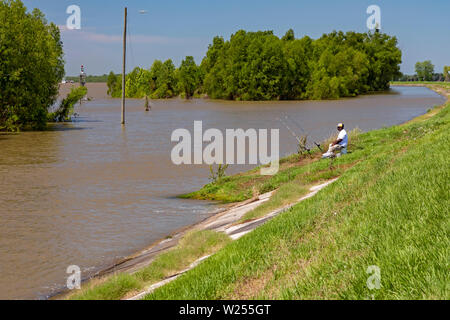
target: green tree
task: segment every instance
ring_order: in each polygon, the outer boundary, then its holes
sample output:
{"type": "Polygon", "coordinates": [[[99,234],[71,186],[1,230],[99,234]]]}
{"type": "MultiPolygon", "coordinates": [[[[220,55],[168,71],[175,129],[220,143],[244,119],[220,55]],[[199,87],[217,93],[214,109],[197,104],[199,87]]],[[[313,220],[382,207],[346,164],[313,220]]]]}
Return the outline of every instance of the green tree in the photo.
{"type": "Polygon", "coordinates": [[[268,100],[279,99],[284,85],[284,77],[288,68],[286,58],[284,54],[282,41],[271,32],[255,33],[247,33],[248,46],[245,54],[239,58],[243,58],[241,72],[236,72],[235,75],[238,81],[237,84],[238,89],[236,95],[239,99],[248,100],[268,100]]]}
{"type": "MultiPolygon", "coordinates": [[[[308,37],[296,40],[293,30],[288,30],[281,40],[270,31],[248,32],[239,29],[227,42],[221,37],[215,37],[199,67],[195,63],[192,57],[187,57],[176,71],[171,61],[155,61],[151,69],[150,89],[153,98],[166,98],[181,92],[187,99],[196,93],[206,93],[209,97],[234,100],[315,99],[336,99],[340,97],[353,96],[371,91],[388,90],[390,81],[400,77],[401,52],[396,38],[379,32],[373,33],[339,32],[335,31],[315,40],[308,37]]],[[[140,85],[136,84],[138,77],[138,70],[129,76],[130,95],[138,95],[140,85]]]]}
{"type": "Polygon", "coordinates": [[[132,70],[132,72],[126,75],[126,80],[125,84],[126,92],[126,97],[131,98],[142,98],[151,94],[151,74],[149,70],[144,69],[137,67],[132,70]]]}
{"type": "Polygon", "coordinates": [[[427,60],[423,62],[417,62],[415,66],[415,69],[418,76],[420,80],[425,81],[431,81],[433,76],[434,70],[434,66],[431,62],[430,60],[427,60]]]}
{"type": "Polygon", "coordinates": [[[200,69],[204,76],[203,86],[204,86],[203,90],[212,98],[218,98],[222,96],[223,92],[224,81],[223,74],[225,68],[224,64],[226,60],[224,55],[225,49],[224,47],[225,43],[223,37],[215,37],[212,44],[208,48],[206,55],[201,64],[200,69]]]}
{"type": "Polygon", "coordinates": [[[309,62],[309,58],[312,53],[312,39],[308,37],[305,37],[301,39],[290,41],[284,45],[284,54],[286,58],[287,65],[287,69],[283,78],[284,79],[284,83],[281,94],[281,98],[285,100],[302,99],[306,98],[306,88],[310,78],[311,72],[311,65],[309,62]]]}
{"type": "Polygon", "coordinates": [[[58,83],[64,78],[64,71],[63,48],[58,27],[54,23],[49,24],[38,9],[34,9],[31,13],[27,13],[27,9],[20,0],[0,0],[0,130],[17,130],[24,127],[30,127],[36,129],[42,129],[46,125],[48,110],[54,103],[58,94],[58,83]]]}
{"type": "Polygon", "coordinates": [[[86,96],[88,90],[85,86],[81,86],[76,88],[72,88],[70,93],[62,101],[56,111],[49,113],[47,117],[48,121],[55,122],[62,122],[71,121],[71,117],[74,112],[74,107],[76,103],[86,96]]]}
{"type": "Polygon", "coordinates": [[[196,90],[199,83],[199,69],[194,60],[193,56],[187,56],[182,62],[180,67],[178,71],[178,85],[180,90],[184,95],[186,99],[191,98],[194,94],[196,90]]]}
{"type": "MultiPolygon", "coordinates": [[[[379,32],[372,34],[371,33],[363,34],[363,43],[358,42],[353,45],[358,48],[366,54],[369,60],[368,69],[367,82],[368,90],[373,91],[377,91],[388,90],[390,81],[391,81],[400,75],[400,65],[402,61],[402,53],[398,46],[398,41],[396,37],[392,37],[386,34],[379,32]]],[[[360,34],[350,33],[355,38],[359,38],[360,34]]]]}
{"type": "MultiPolygon", "coordinates": [[[[120,81],[113,71],[111,71],[108,76],[107,81],[107,88],[108,86],[107,94],[111,96],[114,96],[115,93],[118,85],[119,80],[120,81]]],[[[120,89],[121,91],[121,88],[120,89]]]]}
{"type": "Polygon", "coordinates": [[[164,63],[159,60],[155,60],[150,70],[151,83],[150,87],[152,92],[151,97],[154,99],[172,98],[177,92],[177,85],[175,73],[175,67],[171,59],[167,59],[164,63]]]}
{"type": "Polygon", "coordinates": [[[260,32],[247,32],[241,30],[232,35],[231,39],[224,43],[223,39],[215,37],[213,45],[208,50],[207,56],[203,62],[206,71],[204,83],[205,90],[210,97],[217,98],[245,100],[267,100],[280,98],[281,93],[284,86],[284,74],[287,69],[287,63],[283,49],[283,42],[270,31],[260,32]]]}
{"type": "Polygon", "coordinates": [[[294,29],[289,29],[286,33],[282,38],[283,41],[290,41],[295,40],[295,34],[293,30],[294,29]]]}
{"type": "Polygon", "coordinates": [[[369,68],[370,68],[369,57],[363,50],[364,38],[357,39],[353,33],[334,32],[325,36],[313,43],[313,58],[310,63],[311,70],[311,75],[306,90],[306,96],[310,99],[335,99],[346,96],[354,96],[369,90],[368,79],[370,75],[369,68]]]}
{"type": "Polygon", "coordinates": [[[445,79],[445,81],[450,81],[450,66],[444,66],[443,73],[443,75],[445,79]]]}

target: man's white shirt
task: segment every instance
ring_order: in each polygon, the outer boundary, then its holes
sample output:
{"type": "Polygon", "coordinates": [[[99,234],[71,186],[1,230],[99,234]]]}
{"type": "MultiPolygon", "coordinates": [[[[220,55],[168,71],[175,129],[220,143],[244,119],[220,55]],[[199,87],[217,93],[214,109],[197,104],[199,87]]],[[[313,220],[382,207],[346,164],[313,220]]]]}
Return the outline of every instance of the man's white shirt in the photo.
{"type": "Polygon", "coordinates": [[[339,132],[338,139],[339,139],[343,140],[339,143],[342,147],[346,148],[348,143],[348,137],[347,133],[345,129],[343,129],[339,132]]]}

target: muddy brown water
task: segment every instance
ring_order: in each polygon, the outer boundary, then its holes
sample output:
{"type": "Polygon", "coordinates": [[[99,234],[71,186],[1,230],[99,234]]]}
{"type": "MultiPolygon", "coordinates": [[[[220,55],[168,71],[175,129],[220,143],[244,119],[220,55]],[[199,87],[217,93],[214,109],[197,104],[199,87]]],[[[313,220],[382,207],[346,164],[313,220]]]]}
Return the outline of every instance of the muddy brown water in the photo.
{"type": "MultiPolygon", "coordinates": [[[[365,96],[337,101],[303,102],[237,102],[198,100],[187,101],[177,100],[152,101],[152,112],[144,113],[142,100],[128,100],[126,128],[120,126],[120,100],[106,100],[104,85],[94,85],[89,95],[95,99],[76,108],[79,115],[73,123],[53,126],[51,130],[43,132],[28,132],[12,135],[0,135],[0,299],[42,299],[63,288],[67,278],[66,270],[69,265],[79,265],[84,278],[119,259],[143,248],[180,228],[200,221],[212,215],[221,206],[215,203],[177,199],[176,195],[196,190],[208,182],[209,171],[207,166],[176,166],[171,163],[170,152],[175,144],[170,141],[172,131],[178,128],[186,128],[192,132],[194,120],[202,120],[204,128],[280,129],[281,155],[296,152],[296,141],[277,119],[283,113],[300,123],[304,131],[317,140],[326,138],[335,131],[336,122],[345,122],[349,130],[357,126],[364,131],[397,124],[424,113],[429,108],[444,102],[444,98],[425,88],[396,87],[389,93],[365,96]]],[[[245,170],[248,166],[231,166],[230,173],[245,170]]]]}

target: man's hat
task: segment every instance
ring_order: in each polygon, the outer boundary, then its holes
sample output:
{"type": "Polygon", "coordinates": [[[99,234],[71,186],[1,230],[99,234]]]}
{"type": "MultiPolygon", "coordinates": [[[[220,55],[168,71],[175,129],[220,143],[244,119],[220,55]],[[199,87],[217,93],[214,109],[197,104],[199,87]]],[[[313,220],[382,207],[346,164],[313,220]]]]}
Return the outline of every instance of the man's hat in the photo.
{"type": "Polygon", "coordinates": [[[337,127],[340,128],[344,128],[344,124],[343,123],[339,123],[337,127]]]}

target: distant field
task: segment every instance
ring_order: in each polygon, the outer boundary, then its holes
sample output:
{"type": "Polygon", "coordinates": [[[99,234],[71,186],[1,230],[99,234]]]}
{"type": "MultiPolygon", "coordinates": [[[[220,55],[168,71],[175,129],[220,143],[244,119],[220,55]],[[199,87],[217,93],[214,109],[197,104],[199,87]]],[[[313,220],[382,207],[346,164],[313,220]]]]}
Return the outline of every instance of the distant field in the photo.
{"type": "Polygon", "coordinates": [[[450,87],[450,82],[445,82],[427,81],[393,81],[392,80],[391,85],[434,85],[436,84],[447,87],[450,87]]]}
{"type": "MultiPolygon", "coordinates": [[[[103,75],[98,76],[88,75],[86,78],[86,82],[89,83],[106,83],[107,81],[108,75],[103,75]]],[[[66,79],[68,81],[73,81],[77,83],[79,82],[79,76],[67,76],[66,79]]]]}
{"type": "MultiPolygon", "coordinates": [[[[88,89],[88,97],[94,99],[106,99],[108,98],[107,91],[107,87],[106,83],[87,83],[86,86],[88,89]]],[[[65,84],[60,84],[59,89],[59,96],[62,97],[66,97],[72,88],[77,87],[80,85],[77,83],[72,84],[68,83],[65,84]]]]}

